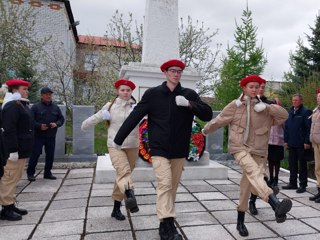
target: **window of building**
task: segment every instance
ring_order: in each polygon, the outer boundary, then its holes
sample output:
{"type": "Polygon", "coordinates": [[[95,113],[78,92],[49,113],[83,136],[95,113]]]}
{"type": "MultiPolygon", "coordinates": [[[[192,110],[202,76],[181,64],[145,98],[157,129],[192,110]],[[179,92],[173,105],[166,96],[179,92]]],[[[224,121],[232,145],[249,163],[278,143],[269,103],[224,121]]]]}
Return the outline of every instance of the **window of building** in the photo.
{"type": "Polygon", "coordinates": [[[91,54],[86,54],[85,57],[85,67],[84,65],[85,71],[96,71],[97,69],[96,70],[98,59],[98,55],[93,53],[89,53],[91,54]]]}

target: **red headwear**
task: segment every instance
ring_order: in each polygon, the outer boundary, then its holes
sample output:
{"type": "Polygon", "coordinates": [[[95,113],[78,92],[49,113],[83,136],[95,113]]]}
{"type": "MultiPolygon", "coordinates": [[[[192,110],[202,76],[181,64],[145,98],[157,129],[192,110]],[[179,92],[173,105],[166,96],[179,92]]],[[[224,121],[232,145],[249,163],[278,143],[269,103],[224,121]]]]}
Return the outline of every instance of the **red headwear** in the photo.
{"type": "Polygon", "coordinates": [[[9,86],[24,86],[28,87],[32,84],[30,82],[18,79],[12,79],[7,81],[6,80],[6,85],[9,86]]]}
{"type": "Polygon", "coordinates": [[[162,72],[166,71],[169,67],[175,66],[180,67],[183,71],[185,67],[185,63],[177,59],[172,59],[170,60],[169,60],[163,63],[160,68],[162,72]]]}
{"type": "Polygon", "coordinates": [[[316,94],[320,93],[320,88],[319,86],[316,90],[316,94]]]}
{"type": "Polygon", "coordinates": [[[132,91],[133,90],[134,90],[136,86],[135,85],[132,81],[125,79],[121,79],[117,80],[114,84],[114,87],[117,88],[121,85],[126,85],[130,87],[132,91]]]}
{"type": "Polygon", "coordinates": [[[259,76],[257,75],[250,75],[244,78],[240,81],[240,86],[243,87],[248,83],[251,82],[258,82],[260,84],[264,83],[266,81],[259,76]]]}

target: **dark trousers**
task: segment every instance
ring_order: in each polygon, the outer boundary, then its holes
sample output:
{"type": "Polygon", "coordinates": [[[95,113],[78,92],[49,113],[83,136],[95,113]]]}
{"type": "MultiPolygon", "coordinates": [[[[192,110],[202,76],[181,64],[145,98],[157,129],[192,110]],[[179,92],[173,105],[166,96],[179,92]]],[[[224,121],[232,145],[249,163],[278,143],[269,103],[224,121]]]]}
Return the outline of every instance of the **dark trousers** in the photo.
{"type": "Polygon", "coordinates": [[[304,148],[298,148],[290,147],[289,150],[289,164],[290,176],[290,180],[289,178],[290,183],[296,185],[297,183],[297,176],[299,172],[299,178],[300,186],[305,187],[307,186],[307,181],[308,183],[307,176],[308,173],[307,168],[307,162],[304,158],[304,148]]]}
{"type": "Polygon", "coordinates": [[[42,149],[44,146],[45,152],[45,162],[44,175],[50,175],[54,159],[55,143],[55,137],[35,137],[35,139],[33,151],[30,157],[28,166],[27,171],[27,175],[34,175],[35,173],[35,169],[37,165],[38,161],[39,158],[42,153],[42,149]]]}

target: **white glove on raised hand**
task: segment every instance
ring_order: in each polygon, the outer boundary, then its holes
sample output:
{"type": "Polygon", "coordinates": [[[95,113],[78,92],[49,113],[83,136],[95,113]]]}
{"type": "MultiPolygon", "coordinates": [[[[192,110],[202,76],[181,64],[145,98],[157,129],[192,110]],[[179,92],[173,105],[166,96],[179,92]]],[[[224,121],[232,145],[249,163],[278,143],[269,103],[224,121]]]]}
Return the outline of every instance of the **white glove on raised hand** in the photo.
{"type": "Polygon", "coordinates": [[[112,145],[114,146],[112,147],[118,150],[121,150],[121,145],[119,145],[114,142],[113,143],[112,145]]]}
{"type": "Polygon", "coordinates": [[[15,153],[10,153],[8,160],[15,161],[17,161],[19,157],[18,154],[18,152],[13,152],[15,153]]]}
{"type": "Polygon", "coordinates": [[[111,115],[109,111],[107,110],[102,110],[101,115],[102,113],[102,118],[105,120],[110,120],[111,119],[111,115]]]}
{"type": "Polygon", "coordinates": [[[178,107],[179,106],[187,107],[189,106],[189,102],[184,96],[178,95],[180,96],[176,96],[175,100],[178,107]]]}
{"type": "Polygon", "coordinates": [[[254,107],[254,109],[256,112],[260,112],[266,109],[266,104],[262,102],[257,103],[254,107]]]}

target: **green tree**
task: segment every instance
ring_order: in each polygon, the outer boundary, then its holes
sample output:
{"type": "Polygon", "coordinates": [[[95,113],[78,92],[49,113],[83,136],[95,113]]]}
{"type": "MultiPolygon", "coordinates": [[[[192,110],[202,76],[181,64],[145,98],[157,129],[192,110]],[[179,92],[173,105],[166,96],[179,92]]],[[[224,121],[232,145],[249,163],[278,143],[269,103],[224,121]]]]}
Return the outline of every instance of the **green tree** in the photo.
{"type": "MultiPolygon", "coordinates": [[[[290,107],[291,105],[291,96],[296,93],[300,93],[304,95],[309,93],[306,91],[302,92],[305,88],[305,86],[311,86],[318,83],[318,78],[320,71],[320,17],[317,15],[315,22],[315,27],[310,27],[311,31],[311,35],[306,35],[308,43],[308,46],[305,45],[301,38],[298,39],[296,48],[294,52],[290,52],[289,59],[290,70],[284,74],[285,83],[281,87],[279,94],[285,105],[285,106],[290,107]]],[[[312,103],[305,100],[306,105],[312,105],[312,103]]]]}
{"type": "Polygon", "coordinates": [[[18,7],[20,5],[14,5],[7,1],[0,0],[0,82],[2,83],[11,78],[22,78],[31,82],[32,86],[30,89],[30,99],[33,100],[37,98],[36,95],[38,81],[35,77],[35,71],[34,66],[36,66],[38,62],[38,55],[42,50],[45,40],[40,40],[34,37],[34,30],[36,14],[37,14],[31,7],[27,9],[18,7]]]}
{"type": "Polygon", "coordinates": [[[241,90],[239,87],[239,81],[246,76],[253,74],[259,75],[262,73],[267,62],[262,45],[257,46],[257,27],[254,26],[252,20],[252,12],[247,8],[243,12],[241,20],[243,24],[239,25],[236,20],[236,31],[234,35],[235,39],[235,45],[231,47],[228,46],[226,56],[222,61],[222,66],[220,74],[220,81],[217,82],[216,86],[214,108],[218,110],[222,109],[227,104],[232,100],[240,96],[241,90]]]}
{"type": "Polygon", "coordinates": [[[205,28],[203,21],[201,24],[197,21],[194,23],[191,17],[189,15],[185,24],[183,19],[181,18],[179,29],[179,51],[181,60],[185,62],[187,67],[191,67],[193,68],[202,75],[201,80],[196,83],[197,90],[200,96],[212,95],[214,88],[214,83],[217,79],[219,71],[219,67],[217,64],[217,57],[219,56],[221,44],[216,44],[216,48],[213,52],[211,44],[212,46],[213,39],[218,33],[218,29],[212,32],[211,33],[210,28],[205,28]]]}

